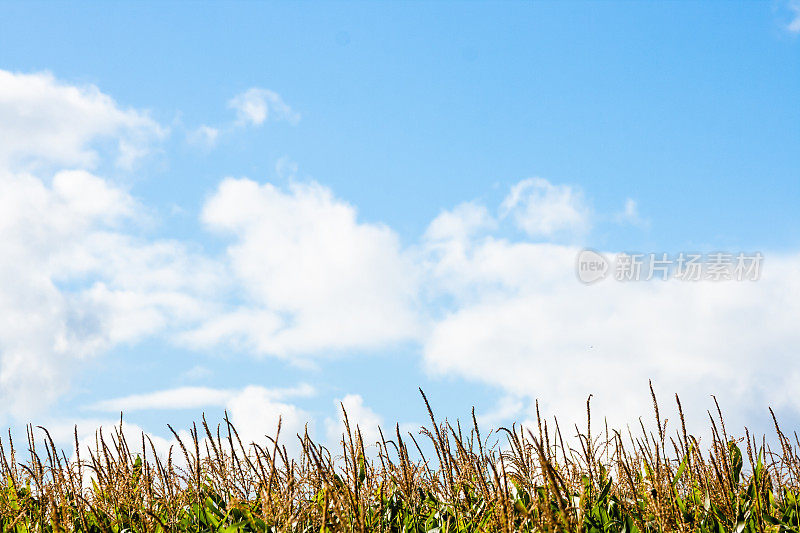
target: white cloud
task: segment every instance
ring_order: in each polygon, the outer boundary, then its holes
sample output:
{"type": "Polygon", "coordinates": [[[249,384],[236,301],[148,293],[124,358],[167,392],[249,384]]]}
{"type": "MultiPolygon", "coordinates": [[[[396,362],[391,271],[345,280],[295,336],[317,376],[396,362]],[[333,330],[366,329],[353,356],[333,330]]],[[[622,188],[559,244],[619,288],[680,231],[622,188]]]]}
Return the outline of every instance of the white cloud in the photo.
{"type": "Polygon", "coordinates": [[[486,208],[487,207],[471,202],[461,204],[452,210],[442,212],[431,222],[426,231],[424,237],[428,242],[453,241],[463,243],[476,234],[483,231],[496,228],[497,223],[486,208]]]}
{"type": "Polygon", "coordinates": [[[0,373],[0,400],[18,416],[25,416],[52,402],[68,389],[70,373],[76,362],[99,353],[120,342],[128,342],[196,317],[212,308],[199,305],[198,298],[218,285],[214,280],[213,267],[201,258],[195,258],[180,244],[169,242],[141,242],[123,233],[120,226],[135,222],[136,201],[125,192],[84,171],[57,172],[50,185],[30,175],[0,175],[0,241],[4,246],[0,259],[0,373]]]}
{"type": "MultiPolygon", "coordinates": [[[[417,246],[403,248],[396,233],[384,225],[359,221],[355,210],[318,183],[292,183],[285,189],[244,179],[225,179],[203,207],[203,223],[230,242],[223,257],[211,257],[182,242],[136,236],[146,217],[143,206],[126,190],[91,171],[104,159],[133,160],[164,131],[143,112],[124,110],[95,88],[70,87],[45,74],[21,75],[0,72],[0,350],[0,406],[20,419],[54,402],[69,389],[70,374],[80,362],[122,344],[162,332],[205,350],[230,342],[253,352],[290,358],[318,356],[345,350],[379,349],[398,342],[420,342],[428,371],[494,385],[509,397],[488,420],[499,419],[517,410],[522,399],[541,398],[545,408],[581,419],[587,393],[594,393],[598,409],[627,418],[646,411],[648,377],[662,390],[682,392],[688,403],[702,403],[712,391],[739,412],[769,403],[800,410],[794,391],[793,348],[799,344],[800,280],[797,255],[768,255],[762,280],[754,283],[699,283],[659,282],[624,284],[609,280],[587,287],[574,278],[575,247],[561,244],[511,240],[501,237],[501,225],[511,220],[531,238],[568,242],[590,230],[590,211],[579,189],[535,178],[514,185],[498,213],[473,201],[438,215],[417,246]]],[[[247,440],[272,432],[282,414],[288,436],[300,432],[310,415],[270,389],[226,390],[186,387],[100,402],[93,408],[106,411],[211,406],[227,407],[247,440]]],[[[238,96],[232,104],[243,123],[259,124],[271,118],[293,121],[298,117],[273,93],[255,91],[238,96]]],[[[342,399],[363,431],[371,431],[381,419],[355,394],[342,399]]],[[[629,200],[622,215],[627,220],[639,217],[634,201],[629,200]]],[[[326,428],[331,435],[338,423],[331,420],[326,428]]]]}
{"type": "Polygon", "coordinates": [[[22,74],[0,70],[0,167],[8,170],[40,168],[46,165],[60,165],[93,168],[99,161],[98,145],[104,142],[116,143],[118,164],[128,167],[145,154],[153,141],[165,135],[166,131],[143,112],[121,109],[109,96],[102,93],[94,86],[77,87],[59,82],[50,73],[22,74]]]}
{"type": "Polygon", "coordinates": [[[286,156],[281,156],[277,161],[275,167],[275,173],[279,178],[284,179],[293,180],[298,171],[299,167],[297,163],[286,156]]]}
{"type": "Polygon", "coordinates": [[[257,126],[262,125],[266,120],[286,121],[293,125],[300,121],[300,114],[292,110],[290,106],[284,102],[280,96],[273,91],[261,88],[250,88],[231,99],[228,104],[230,108],[235,109],[237,116],[237,122],[241,125],[247,124],[257,126]]]}
{"type": "MultiPolygon", "coordinates": [[[[73,454],[69,460],[75,460],[74,447],[75,443],[74,439],[76,426],[78,437],[78,444],[82,460],[88,459],[89,451],[97,457],[103,457],[102,453],[98,456],[98,444],[101,436],[112,456],[116,455],[117,447],[112,443],[112,439],[118,441],[118,436],[121,432],[130,453],[134,456],[145,453],[147,457],[152,458],[153,448],[160,458],[165,460],[169,454],[170,446],[179,451],[179,446],[174,437],[165,438],[155,434],[146,432],[138,425],[124,421],[120,427],[120,418],[114,419],[85,419],[75,420],[74,424],[61,421],[48,422],[46,426],[55,443],[67,446],[72,449],[73,454]],[[145,441],[146,450],[142,448],[143,434],[149,439],[145,441]]],[[[183,454],[173,452],[173,458],[177,466],[184,467],[183,454]]],[[[191,442],[189,431],[179,431],[179,435],[184,443],[191,442]]],[[[93,475],[91,469],[85,469],[87,478],[85,482],[89,483],[88,479],[93,475]]]]}
{"type": "Polygon", "coordinates": [[[770,403],[800,407],[791,394],[792,383],[784,368],[790,368],[794,349],[800,341],[800,334],[794,324],[800,315],[800,303],[788,296],[800,292],[800,280],[796,266],[800,256],[770,256],[759,282],[660,282],[622,283],[609,279],[589,287],[579,283],[574,274],[577,247],[483,238],[448,248],[440,242],[433,251],[437,284],[454,302],[448,313],[437,322],[424,344],[425,367],[436,375],[457,376],[495,386],[517,397],[540,398],[544,406],[572,420],[582,420],[587,396],[593,392],[597,409],[629,422],[648,410],[647,379],[652,378],[661,390],[681,392],[686,404],[707,406],[708,394],[715,393],[743,414],[745,406],[765,406],[770,403]]]}
{"type": "Polygon", "coordinates": [[[182,380],[191,381],[197,381],[206,380],[212,377],[213,373],[208,367],[201,365],[196,365],[181,374],[182,380]]]}
{"type": "Polygon", "coordinates": [[[476,418],[479,426],[485,429],[494,430],[502,426],[511,422],[515,422],[525,406],[525,402],[519,396],[505,395],[500,398],[493,409],[485,412],[476,413],[476,418]]]}
{"type": "MultiPolygon", "coordinates": [[[[204,124],[186,133],[186,139],[189,144],[209,149],[214,148],[222,137],[230,134],[246,126],[260,126],[269,120],[276,121],[284,121],[296,126],[300,119],[300,114],[296,112],[275,92],[267,89],[257,88],[251,88],[229,99],[228,107],[236,112],[236,119],[230,123],[217,127],[210,126],[204,124]]],[[[290,169],[284,167],[283,161],[292,165],[287,158],[280,158],[277,170],[280,177],[285,171],[290,169]]]]}
{"type": "Polygon", "coordinates": [[[614,217],[617,223],[622,224],[628,224],[641,227],[649,226],[649,222],[640,216],[637,201],[627,197],[623,210],[618,213],[614,217]]]}
{"type": "Polygon", "coordinates": [[[627,219],[638,219],[638,209],[636,201],[630,198],[629,197],[626,201],[624,209],[621,215],[627,219]]]}
{"type": "Polygon", "coordinates": [[[529,178],[518,183],[512,187],[510,192],[501,205],[501,216],[512,216],[518,227],[533,238],[551,238],[557,236],[585,235],[590,226],[589,216],[590,212],[584,201],[582,191],[567,185],[554,185],[542,178],[529,178]]]}
{"type": "Polygon", "coordinates": [[[338,414],[337,418],[329,418],[325,420],[327,440],[333,451],[340,447],[342,438],[346,433],[346,429],[342,407],[347,414],[348,423],[355,441],[356,431],[360,431],[365,446],[374,445],[380,438],[378,427],[382,425],[382,418],[370,408],[364,404],[363,398],[357,394],[350,394],[334,401],[338,414]]]}
{"type": "Polygon", "coordinates": [[[105,400],[93,404],[87,407],[89,410],[129,413],[142,410],[162,410],[189,409],[205,407],[222,407],[234,405],[246,391],[251,390],[246,394],[254,394],[252,390],[257,390],[260,397],[275,400],[281,400],[296,397],[309,397],[315,393],[314,388],[307,384],[302,384],[296,387],[270,389],[252,386],[242,391],[234,389],[223,389],[208,387],[182,387],[105,400]]]}
{"type": "Polygon", "coordinates": [[[63,368],[58,363],[70,356],[79,358],[94,352],[103,342],[98,330],[99,317],[84,309],[73,295],[60,291],[56,284],[56,277],[65,276],[62,266],[79,272],[90,258],[77,257],[76,247],[86,232],[96,227],[103,230],[105,226],[127,212],[126,201],[112,206],[103,201],[95,205],[72,193],[83,184],[99,199],[117,197],[124,193],[107,188],[98,178],[85,173],[72,172],[56,175],[51,188],[30,175],[0,177],[0,238],[4,252],[0,258],[0,273],[4,282],[0,286],[0,386],[2,398],[17,410],[32,404],[50,401],[65,389],[67,381],[59,378],[63,368]],[[77,261],[64,260],[71,254],[77,261]]]}
{"type": "Polygon", "coordinates": [[[796,0],[791,0],[788,4],[789,9],[792,13],[792,19],[787,26],[787,30],[793,33],[800,33],[800,1],[796,0]]]}
{"type": "Polygon", "coordinates": [[[218,140],[220,133],[220,129],[205,125],[201,125],[201,126],[189,132],[187,136],[187,141],[192,144],[203,146],[207,148],[211,148],[215,146],[218,140]]]}
{"type": "Polygon", "coordinates": [[[226,251],[232,277],[247,293],[247,303],[227,313],[215,316],[184,338],[195,347],[209,347],[221,342],[231,342],[261,353],[281,356],[378,347],[413,338],[418,327],[413,307],[416,289],[415,267],[410,258],[402,252],[397,236],[386,226],[358,222],[355,209],[332,196],[331,191],[315,183],[292,183],[286,192],[270,184],[259,185],[249,179],[225,179],[204,207],[203,220],[211,230],[232,236],[233,242],[226,251]]]}
{"type": "MultiPolygon", "coordinates": [[[[306,427],[312,420],[312,416],[307,412],[292,404],[277,401],[274,395],[269,390],[262,387],[251,386],[246,388],[228,402],[227,407],[231,421],[236,428],[242,441],[245,445],[255,442],[263,445],[267,443],[266,436],[276,437],[279,420],[281,424],[280,443],[286,446],[288,450],[295,450],[299,447],[297,435],[303,435],[306,427]]],[[[309,425],[309,433],[313,433],[313,427],[309,425]]]]}
{"type": "MultiPolygon", "coordinates": [[[[315,389],[306,383],[293,387],[272,389],[253,385],[238,389],[221,389],[206,387],[183,387],[100,401],[86,408],[90,410],[130,414],[141,410],[162,410],[215,408],[208,421],[222,420],[222,410],[226,411],[245,448],[254,441],[263,447],[269,443],[267,437],[276,438],[279,420],[281,424],[280,442],[291,454],[300,448],[296,436],[304,433],[307,423],[311,435],[313,430],[311,414],[286,401],[295,398],[305,398],[315,395],[315,389]]],[[[83,446],[90,445],[96,427],[113,427],[114,424],[96,422],[88,418],[88,423],[82,424],[81,431],[83,446]],[[86,427],[92,429],[87,434],[86,427]]],[[[71,427],[56,423],[54,438],[67,443],[71,437],[71,427]]],[[[170,445],[178,446],[174,439],[164,439],[150,435],[155,439],[157,452],[166,453],[170,445]]],[[[126,437],[132,436],[140,442],[141,429],[127,424],[126,437]]],[[[178,433],[185,442],[190,438],[188,432],[184,431],[178,433]]]]}
{"type": "Polygon", "coordinates": [[[101,401],[90,406],[92,410],[130,413],[141,410],[166,409],[186,409],[215,406],[223,406],[236,394],[232,391],[207,387],[182,387],[152,393],[138,394],[115,399],[101,401]]]}
{"type": "Polygon", "coordinates": [[[146,209],[121,187],[87,170],[107,158],[130,161],[165,130],[141,112],[120,109],[112,99],[93,87],[76,88],[59,82],[48,74],[24,75],[0,71],[0,240],[3,252],[0,256],[0,392],[1,416],[10,413],[22,419],[51,404],[69,389],[71,373],[79,362],[98,354],[119,343],[132,341],[192,318],[214,307],[198,305],[198,299],[218,287],[214,266],[178,242],[139,239],[130,235],[147,221],[146,209]]]}

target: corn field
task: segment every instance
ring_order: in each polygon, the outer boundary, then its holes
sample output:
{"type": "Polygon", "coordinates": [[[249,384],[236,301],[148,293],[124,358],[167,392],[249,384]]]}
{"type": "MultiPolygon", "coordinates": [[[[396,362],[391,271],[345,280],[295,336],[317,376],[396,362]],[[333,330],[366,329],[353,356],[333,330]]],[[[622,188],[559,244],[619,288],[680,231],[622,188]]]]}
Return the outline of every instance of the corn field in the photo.
{"type": "Polygon", "coordinates": [[[733,532],[800,531],[800,441],[783,433],[773,413],[776,449],[748,432],[736,437],[728,434],[719,407],[710,419],[711,441],[702,444],[686,430],[680,399],[676,398],[681,426],[671,429],[660,418],[658,404],[653,394],[655,429],[595,430],[588,400],[586,427],[568,437],[556,421],[539,418],[535,428],[501,428],[490,437],[481,433],[474,414],[467,424],[437,421],[426,398],[430,423],[415,433],[381,432],[378,443],[365,443],[360,428],[351,426],[344,412],[345,429],[339,448],[331,450],[315,442],[307,435],[276,436],[259,443],[242,442],[230,421],[211,428],[204,418],[183,440],[173,431],[177,443],[167,455],[159,454],[145,433],[135,454],[120,428],[110,435],[99,433],[93,450],[79,448],[77,434],[71,455],[56,447],[45,428],[29,428],[24,450],[8,436],[0,440],[0,465],[4,485],[0,491],[0,525],[3,531],[165,532],[170,531],[369,532],[556,531],[616,532],[697,531],[733,532]],[[299,439],[299,453],[289,454],[284,440],[299,439]]]}

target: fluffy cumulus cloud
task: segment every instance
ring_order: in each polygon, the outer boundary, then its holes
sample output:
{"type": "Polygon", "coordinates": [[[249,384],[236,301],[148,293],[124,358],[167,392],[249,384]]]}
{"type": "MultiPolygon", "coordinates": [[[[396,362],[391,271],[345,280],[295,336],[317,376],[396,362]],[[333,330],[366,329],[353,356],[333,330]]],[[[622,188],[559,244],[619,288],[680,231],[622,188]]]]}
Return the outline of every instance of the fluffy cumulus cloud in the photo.
{"type": "Polygon", "coordinates": [[[194,347],[213,346],[221,342],[231,342],[261,353],[281,356],[378,347],[414,338],[418,326],[414,306],[416,271],[410,256],[402,251],[396,234],[386,226],[359,222],[354,208],[334,197],[330,190],[316,183],[292,183],[287,190],[245,179],[228,179],[222,182],[203,210],[203,220],[210,230],[229,236],[232,240],[227,252],[227,261],[232,277],[247,295],[241,306],[211,318],[185,337],[194,347]]]}
{"type": "Polygon", "coordinates": [[[115,149],[116,163],[128,167],[139,157],[145,153],[152,142],[165,135],[165,130],[143,112],[123,109],[110,97],[93,86],[79,87],[58,82],[50,73],[22,74],[0,70],[0,164],[5,168],[41,167],[47,164],[90,168],[97,164],[100,157],[97,150],[105,143],[111,143],[115,149]]]}
{"type": "Polygon", "coordinates": [[[164,131],[142,113],[120,109],[111,98],[92,87],[79,88],[61,84],[47,74],[25,75],[0,71],[0,240],[3,250],[0,260],[0,396],[4,412],[24,417],[52,403],[69,388],[70,372],[76,362],[89,358],[119,343],[132,341],[198,314],[200,293],[212,287],[213,267],[177,242],[144,240],[134,236],[147,217],[141,213],[146,210],[125,189],[91,172],[101,156],[115,160],[129,156],[131,146],[142,146],[164,131]]]}
{"type": "Polygon", "coordinates": [[[131,341],[198,314],[198,293],[204,291],[201,278],[183,277],[199,266],[182,245],[171,242],[143,242],[122,231],[120,226],[135,218],[136,201],[124,191],[85,171],[59,171],[48,181],[28,174],[0,176],[0,237],[4,252],[0,258],[0,314],[0,395],[10,411],[24,415],[55,400],[69,386],[69,369],[75,362],[92,356],[118,343],[131,341]]]}
{"type": "Polygon", "coordinates": [[[237,120],[240,125],[248,125],[259,126],[268,120],[285,121],[295,125],[300,119],[300,114],[296,112],[275,92],[267,89],[259,88],[251,88],[230,99],[228,106],[235,111],[237,116],[237,120]]]}
{"type": "Polygon", "coordinates": [[[616,421],[632,421],[649,407],[647,380],[651,377],[662,391],[682,393],[686,402],[707,407],[710,393],[716,393],[742,415],[742,407],[772,404],[800,408],[791,392],[794,375],[786,375],[800,336],[794,323],[800,315],[800,303],[791,296],[800,290],[796,255],[771,255],[760,282],[702,282],[660,281],[624,283],[609,279],[592,286],[582,285],[575,277],[575,260],[580,248],[568,245],[509,241],[485,234],[465,239],[465,228],[474,227],[475,207],[445,213],[432,223],[429,233],[439,236],[428,243],[437,286],[454,300],[452,307],[435,325],[424,343],[424,363],[431,373],[489,383],[518,397],[541,398],[545,406],[576,421],[584,417],[586,396],[591,393],[602,412],[616,415],[616,421]],[[450,238],[439,228],[449,227],[450,238]]]}
{"type": "MultiPolygon", "coordinates": [[[[17,74],[0,71],[0,241],[4,244],[0,264],[0,395],[5,413],[23,419],[51,405],[70,389],[70,377],[75,365],[124,343],[131,343],[161,333],[210,346],[230,340],[258,353],[282,355],[379,346],[413,337],[417,323],[411,307],[414,268],[400,247],[395,234],[384,226],[358,222],[355,210],[318,184],[295,185],[284,191],[247,180],[224,180],[204,210],[203,220],[211,230],[229,234],[232,243],[225,258],[206,256],[182,242],[142,237],[150,221],[147,209],[124,188],[93,170],[106,162],[128,163],[166,131],[141,111],[123,109],[95,87],[75,87],[59,81],[48,74],[17,74]]],[[[257,125],[269,117],[293,122],[299,117],[272,92],[253,89],[234,99],[231,105],[247,120],[257,125]]],[[[192,406],[197,390],[180,390],[156,401],[180,398],[192,406]]],[[[211,141],[215,134],[209,129],[202,134],[211,141]]]]}

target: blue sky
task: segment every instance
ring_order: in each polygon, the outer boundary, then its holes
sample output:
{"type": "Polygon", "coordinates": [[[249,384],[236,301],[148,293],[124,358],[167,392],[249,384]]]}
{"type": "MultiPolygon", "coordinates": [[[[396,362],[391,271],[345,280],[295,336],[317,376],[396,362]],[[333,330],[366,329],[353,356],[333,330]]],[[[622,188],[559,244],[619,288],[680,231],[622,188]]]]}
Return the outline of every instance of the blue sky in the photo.
{"type": "Polygon", "coordinates": [[[4,251],[3,311],[9,316],[0,330],[0,395],[7,399],[0,420],[15,427],[31,418],[51,424],[103,424],[123,407],[130,422],[164,437],[166,422],[184,426],[204,411],[212,415],[239,406],[240,419],[262,434],[277,414],[312,421],[322,439],[336,422],[335,402],[345,397],[365,423],[417,423],[425,417],[416,389],[422,386],[444,415],[464,417],[475,404],[490,424],[529,419],[534,397],[568,418],[591,393],[623,420],[646,403],[648,377],[666,397],[677,391],[697,400],[700,421],[710,393],[721,394],[738,422],[759,425],[769,403],[794,420],[800,405],[789,396],[794,373],[800,240],[800,5],[791,2],[677,3],[436,3],[114,4],[3,3],[0,7],[0,67],[7,75],[0,91],[0,159],[9,221],[0,236],[4,251]],[[761,251],[766,256],[763,278],[756,283],[600,285],[585,288],[574,278],[574,256],[583,245],[608,252],[761,251]],[[240,405],[264,404],[252,414],[240,405]]]}

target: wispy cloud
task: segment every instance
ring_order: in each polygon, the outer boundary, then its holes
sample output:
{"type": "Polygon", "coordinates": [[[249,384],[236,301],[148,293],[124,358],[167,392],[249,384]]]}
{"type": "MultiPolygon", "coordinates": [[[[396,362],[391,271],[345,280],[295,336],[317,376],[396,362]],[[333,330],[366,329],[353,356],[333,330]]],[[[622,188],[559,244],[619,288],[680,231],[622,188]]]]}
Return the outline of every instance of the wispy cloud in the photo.
{"type": "Polygon", "coordinates": [[[130,413],[143,410],[164,409],[185,409],[215,406],[223,406],[235,395],[235,391],[203,387],[183,387],[174,389],[135,395],[101,401],[89,406],[90,410],[113,412],[125,412],[130,413]]]}
{"type": "Polygon", "coordinates": [[[787,30],[793,33],[800,33],[800,0],[790,0],[788,4],[788,8],[792,15],[792,19],[790,21],[787,26],[787,30]]]}
{"type": "Polygon", "coordinates": [[[228,101],[228,108],[235,111],[236,118],[231,123],[214,126],[204,124],[187,132],[186,140],[189,144],[209,149],[214,148],[222,138],[246,127],[261,127],[268,121],[279,122],[285,122],[291,125],[298,125],[301,115],[295,111],[275,92],[268,89],[254,87],[236,95],[228,101]]]}
{"type": "Polygon", "coordinates": [[[300,114],[294,111],[276,92],[266,89],[253,87],[235,96],[229,101],[228,106],[236,111],[238,124],[259,126],[268,120],[281,121],[286,121],[293,125],[300,121],[300,114]]]}
{"type": "MultiPolygon", "coordinates": [[[[223,389],[207,387],[180,387],[177,388],[105,400],[86,406],[88,410],[111,412],[123,412],[127,413],[144,410],[160,410],[189,409],[205,407],[224,407],[243,394],[243,390],[235,389],[223,389]]],[[[255,387],[260,397],[276,400],[312,396],[315,392],[314,388],[306,384],[302,384],[296,387],[267,389],[263,387],[255,387]]]]}
{"type": "Polygon", "coordinates": [[[501,206],[501,216],[512,216],[518,227],[534,238],[547,238],[584,235],[590,227],[590,211],[583,198],[582,192],[577,188],[567,185],[554,185],[542,178],[530,178],[519,182],[513,186],[501,206]]]}
{"type": "Polygon", "coordinates": [[[614,220],[619,224],[628,224],[640,227],[649,227],[649,221],[641,217],[639,211],[637,202],[631,198],[627,198],[622,210],[614,215],[614,220]]]}
{"type": "Polygon", "coordinates": [[[205,125],[203,125],[191,131],[187,135],[187,139],[189,143],[209,148],[215,147],[221,131],[217,128],[205,125]]]}

